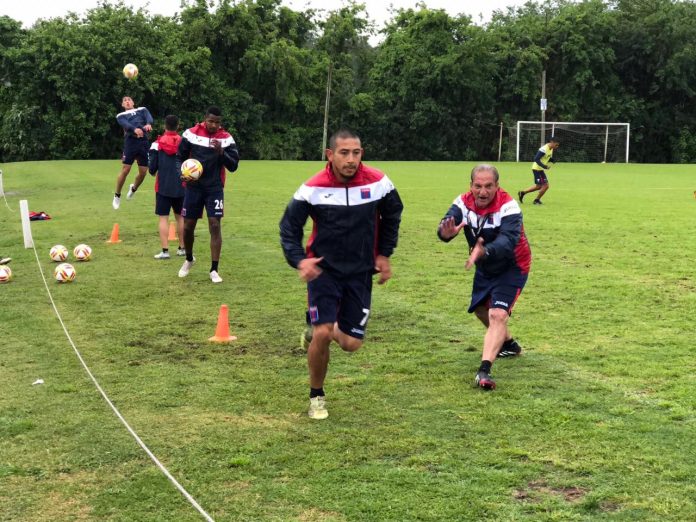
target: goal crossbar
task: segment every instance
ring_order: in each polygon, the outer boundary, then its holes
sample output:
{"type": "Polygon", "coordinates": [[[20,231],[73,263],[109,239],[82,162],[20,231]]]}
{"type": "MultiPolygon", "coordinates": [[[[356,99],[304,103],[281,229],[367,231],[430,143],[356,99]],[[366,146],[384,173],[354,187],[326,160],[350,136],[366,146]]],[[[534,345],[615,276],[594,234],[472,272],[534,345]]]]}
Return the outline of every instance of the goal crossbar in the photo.
{"type": "Polygon", "coordinates": [[[600,135],[604,131],[603,147],[603,161],[607,161],[608,146],[610,141],[610,129],[612,129],[611,135],[625,132],[625,162],[629,163],[630,123],[620,122],[561,122],[517,121],[516,144],[516,161],[519,162],[520,158],[522,127],[526,126],[527,128],[534,127],[539,134],[541,146],[545,143],[546,137],[550,137],[555,135],[557,129],[569,132],[574,132],[582,133],[581,130],[574,131],[573,128],[597,128],[599,132],[584,132],[584,134],[591,134],[600,135]]]}

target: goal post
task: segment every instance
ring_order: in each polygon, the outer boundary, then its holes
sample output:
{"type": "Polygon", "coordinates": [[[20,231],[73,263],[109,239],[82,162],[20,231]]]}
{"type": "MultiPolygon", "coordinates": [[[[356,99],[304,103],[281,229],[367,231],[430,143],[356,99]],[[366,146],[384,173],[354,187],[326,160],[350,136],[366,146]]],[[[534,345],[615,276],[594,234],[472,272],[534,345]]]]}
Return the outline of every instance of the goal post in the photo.
{"type": "Polygon", "coordinates": [[[574,162],[629,162],[630,123],[600,122],[556,122],[518,121],[516,127],[513,131],[516,135],[512,142],[516,143],[516,161],[531,161],[539,147],[540,140],[545,144],[552,135],[558,138],[561,146],[560,151],[563,161],[574,162]]]}

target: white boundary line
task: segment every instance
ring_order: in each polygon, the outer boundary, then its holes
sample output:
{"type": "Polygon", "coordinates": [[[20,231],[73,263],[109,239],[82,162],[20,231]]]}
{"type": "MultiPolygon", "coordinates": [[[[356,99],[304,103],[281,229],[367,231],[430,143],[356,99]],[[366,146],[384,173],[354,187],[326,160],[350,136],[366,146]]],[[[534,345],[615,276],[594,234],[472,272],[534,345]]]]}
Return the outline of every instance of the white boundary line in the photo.
{"type": "Polygon", "coordinates": [[[97,389],[114,413],[143,450],[161,471],[189,502],[204,518],[207,522],[215,522],[212,518],[173,476],[168,470],[157,458],[146,445],[128,423],[111,401],[102,388],[90,370],[73,341],[68,331],[56,306],[39,259],[35,245],[33,249],[39,270],[45,287],[53,309],[70,344],[83,367],[97,389]]]}

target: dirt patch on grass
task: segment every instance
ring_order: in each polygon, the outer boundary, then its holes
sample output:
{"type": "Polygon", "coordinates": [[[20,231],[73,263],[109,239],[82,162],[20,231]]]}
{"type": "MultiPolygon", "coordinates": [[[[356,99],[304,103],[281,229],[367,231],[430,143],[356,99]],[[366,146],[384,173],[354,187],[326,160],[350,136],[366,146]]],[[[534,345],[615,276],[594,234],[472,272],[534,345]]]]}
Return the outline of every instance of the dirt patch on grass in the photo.
{"type": "Polygon", "coordinates": [[[530,481],[525,489],[516,490],[513,494],[514,498],[521,501],[539,502],[545,496],[561,496],[566,502],[576,502],[582,499],[588,493],[588,489],[577,487],[554,487],[550,486],[544,481],[530,481]]]}

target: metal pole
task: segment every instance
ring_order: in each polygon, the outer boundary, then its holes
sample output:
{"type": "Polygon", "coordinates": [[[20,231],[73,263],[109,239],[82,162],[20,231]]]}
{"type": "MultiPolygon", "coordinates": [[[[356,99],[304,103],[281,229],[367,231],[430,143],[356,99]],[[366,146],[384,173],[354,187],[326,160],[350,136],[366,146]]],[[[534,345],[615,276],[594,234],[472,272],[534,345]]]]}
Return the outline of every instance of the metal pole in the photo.
{"type": "Polygon", "coordinates": [[[603,162],[606,163],[607,157],[608,140],[609,132],[609,127],[607,124],[606,129],[605,136],[604,155],[603,162]]]}
{"type": "Polygon", "coordinates": [[[541,97],[542,100],[541,118],[540,144],[541,147],[546,143],[545,138],[545,128],[546,96],[546,70],[542,70],[542,86],[541,97]]]}
{"type": "Polygon", "coordinates": [[[501,120],[500,125],[499,141],[498,158],[498,162],[502,161],[501,160],[502,145],[503,131],[503,123],[501,120]]]}
{"type": "Polygon", "coordinates": [[[520,152],[520,138],[521,124],[519,120],[517,123],[517,129],[516,142],[517,140],[516,147],[516,162],[519,162],[520,152]]]}
{"type": "Polygon", "coordinates": [[[626,145],[626,163],[630,162],[629,161],[629,148],[630,128],[630,124],[627,124],[627,128],[626,145]]]}
{"type": "Polygon", "coordinates": [[[322,152],[322,161],[325,161],[326,157],[327,136],[328,126],[328,119],[330,103],[331,86],[332,68],[332,62],[329,62],[327,77],[326,95],[325,102],[325,109],[323,129],[322,152]]]}

